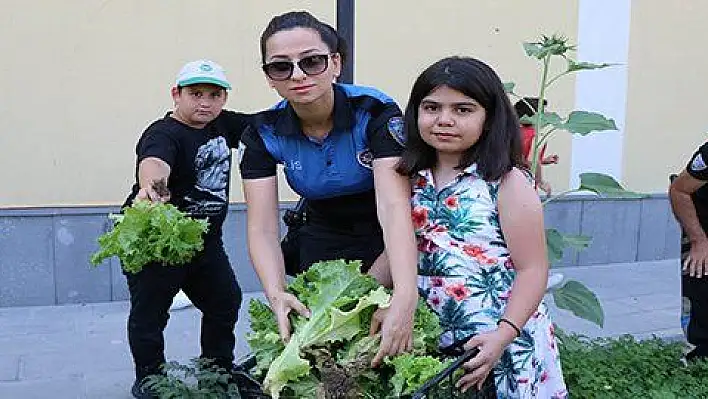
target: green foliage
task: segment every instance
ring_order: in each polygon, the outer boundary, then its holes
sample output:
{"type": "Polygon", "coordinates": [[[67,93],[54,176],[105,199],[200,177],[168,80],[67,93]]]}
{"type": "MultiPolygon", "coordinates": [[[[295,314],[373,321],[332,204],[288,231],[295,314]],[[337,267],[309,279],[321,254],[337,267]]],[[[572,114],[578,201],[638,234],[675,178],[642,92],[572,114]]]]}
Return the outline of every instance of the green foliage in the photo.
{"type": "Polygon", "coordinates": [[[208,230],[208,222],[204,220],[198,220],[188,217],[171,204],[137,201],[130,207],[125,207],[123,215],[109,215],[116,223],[112,230],[98,237],[99,251],[91,256],[90,261],[94,266],[98,265],[106,259],[115,256],[119,258],[124,270],[131,273],[137,273],[148,263],[155,262],[167,265],[178,265],[186,263],[199,251],[203,249],[203,234],[208,230]]]}
{"type": "Polygon", "coordinates": [[[246,337],[258,362],[253,372],[263,379],[264,389],[274,398],[306,392],[324,392],[330,395],[354,390],[366,397],[389,398],[395,388],[408,392],[418,388],[429,378],[431,370],[441,370],[443,363],[435,357],[425,355],[437,355],[437,341],[442,331],[437,317],[421,299],[414,320],[414,347],[411,356],[427,360],[413,361],[390,359],[377,369],[371,369],[370,364],[380,344],[380,335],[369,336],[372,315],[376,309],[388,307],[391,295],[371,277],[360,272],[360,262],[339,261],[317,262],[307,271],[299,275],[288,287],[312,312],[309,318],[291,314],[293,333],[286,346],[280,341],[273,314],[266,305],[258,301],[251,301],[249,308],[252,332],[246,337]]]}
{"type": "Polygon", "coordinates": [[[611,339],[599,338],[591,340],[583,337],[566,335],[559,333],[561,359],[564,377],[572,398],[585,399],[637,398],[668,399],[677,398],[708,398],[708,385],[705,380],[708,375],[708,361],[693,362],[685,366],[680,361],[684,345],[678,342],[670,343],[656,338],[638,342],[630,336],[611,339]]]}
{"type": "Polygon", "coordinates": [[[580,175],[580,185],[577,191],[589,191],[599,195],[601,195],[622,198],[644,198],[646,195],[626,190],[613,178],[604,174],[587,172],[580,175]]]}
{"type": "Polygon", "coordinates": [[[596,295],[584,285],[576,281],[571,280],[565,283],[562,287],[555,289],[552,293],[555,304],[558,308],[571,311],[574,315],[594,323],[601,327],[604,327],[604,311],[596,295]]]}
{"type": "Polygon", "coordinates": [[[207,359],[193,359],[187,366],[176,362],[168,362],[163,367],[164,375],[151,375],[143,385],[154,391],[160,399],[217,399],[240,398],[238,386],[230,380],[230,374],[225,370],[214,365],[207,359]]]}
{"type": "Polygon", "coordinates": [[[552,262],[556,262],[562,259],[565,249],[569,247],[578,250],[582,250],[586,248],[590,245],[592,239],[590,237],[581,235],[573,235],[563,234],[555,229],[550,228],[546,230],[546,237],[549,261],[552,262]]]}

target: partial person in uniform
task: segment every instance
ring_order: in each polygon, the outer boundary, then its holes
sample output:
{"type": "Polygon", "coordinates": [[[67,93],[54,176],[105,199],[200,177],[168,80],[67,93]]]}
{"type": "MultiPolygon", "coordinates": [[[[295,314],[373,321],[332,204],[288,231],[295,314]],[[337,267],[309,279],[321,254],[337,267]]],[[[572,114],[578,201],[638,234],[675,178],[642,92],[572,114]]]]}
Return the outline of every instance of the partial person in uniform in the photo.
{"type": "Polygon", "coordinates": [[[698,358],[708,358],[708,194],[708,142],[703,144],[693,156],[685,169],[672,182],[669,189],[669,196],[673,212],[683,230],[682,251],[681,255],[682,267],[682,287],[683,295],[688,298],[690,306],[689,322],[686,331],[688,342],[695,347],[686,356],[686,361],[698,358]]]}
{"type": "Polygon", "coordinates": [[[276,315],[281,336],[285,340],[289,339],[290,327],[287,314],[293,309],[306,317],[308,311],[298,299],[286,292],[284,262],[279,243],[277,164],[283,165],[288,185],[306,201],[306,224],[299,229],[300,266],[303,271],[317,261],[341,259],[363,261],[363,269],[375,276],[379,264],[390,260],[394,290],[390,308],[376,313],[373,329],[381,328],[382,342],[373,364],[378,365],[384,357],[411,349],[412,343],[412,322],[417,299],[416,282],[416,253],[410,213],[408,179],[397,174],[395,168],[403,148],[401,111],[393,99],[373,88],[335,83],[347,53],[345,44],[333,28],[305,11],[287,13],[273,18],[261,36],[262,67],[268,83],[284,100],[254,117],[254,128],[243,133],[240,167],[247,207],[249,253],[270,304],[276,315]]]}
{"type": "Polygon", "coordinates": [[[126,273],[130,296],[130,312],[128,320],[128,339],[135,366],[136,380],[131,391],[135,398],[157,398],[155,394],[142,385],[147,377],[161,373],[161,367],[165,362],[163,333],[169,317],[168,310],[180,288],[202,313],[201,340],[202,357],[213,360],[215,364],[230,371],[233,366],[235,342],[234,329],[241,303],[241,292],[223,246],[222,237],[222,225],[227,214],[232,148],[236,148],[248,120],[245,114],[222,110],[227,100],[227,92],[231,87],[221,66],[209,60],[197,60],[186,64],[179,73],[171,92],[175,110],[150,125],[141,136],[136,147],[136,181],[124,205],[129,207],[136,198],[171,203],[192,217],[208,219],[209,228],[204,237],[204,249],[188,263],[179,267],[157,264],[149,264],[136,274],[126,273]],[[159,185],[166,186],[166,190],[155,189],[159,185]]]}

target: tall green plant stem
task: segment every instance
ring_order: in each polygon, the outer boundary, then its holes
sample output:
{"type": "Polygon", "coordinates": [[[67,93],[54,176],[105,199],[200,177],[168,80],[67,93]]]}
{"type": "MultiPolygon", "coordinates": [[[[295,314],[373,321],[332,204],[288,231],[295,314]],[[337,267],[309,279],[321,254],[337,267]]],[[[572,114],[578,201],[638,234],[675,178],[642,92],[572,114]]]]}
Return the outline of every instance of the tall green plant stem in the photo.
{"type": "Polygon", "coordinates": [[[532,152],[531,172],[534,177],[534,182],[536,177],[536,171],[538,166],[539,144],[539,137],[541,125],[541,118],[545,110],[545,106],[544,102],[549,70],[550,58],[550,54],[543,57],[543,64],[539,98],[539,105],[535,117],[535,124],[536,134],[534,135],[532,147],[533,151],[532,152]]]}

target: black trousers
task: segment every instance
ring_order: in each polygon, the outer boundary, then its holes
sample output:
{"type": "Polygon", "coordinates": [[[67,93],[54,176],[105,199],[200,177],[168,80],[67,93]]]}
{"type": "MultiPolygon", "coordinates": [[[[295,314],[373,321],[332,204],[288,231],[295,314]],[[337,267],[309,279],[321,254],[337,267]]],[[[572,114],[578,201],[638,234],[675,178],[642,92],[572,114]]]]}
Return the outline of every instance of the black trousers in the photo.
{"type": "Polygon", "coordinates": [[[302,270],[306,270],[314,263],[321,261],[343,259],[349,261],[358,260],[362,261],[362,271],[366,273],[384,249],[383,234],[381,228],[376,225],[367,224],[343,226],[331,225],[324,225],[316,223],[310,223],[302,227],[299,232],[300,258],[300,265],[302,270]]]}
{"type": "Polygon", "coordinates": [[[235,338],[234,329],[242,299],[241,291],[227,257],[221,239],[211,239],[206,241],[204,250],[189,263],[181,266],[166,266],[155,264],[148,265],[136,274],[126,273],[130,296],[130,312],[127,326],[130,349],[135,363],[136,378],[140,380],[148,375],[158,373],[161,365],[165,362],[163,333],[169,318],[169,308],[175,295],[182,289],[192,302],[202,313],[201,336],[201,357],[213,359],[219,366],[230,369],[234,359],[235,338]]]}
{"type": "MultiPolygon", "coordinates": [[[[682,274],[682,296],[687,297],[690,303],[690,319],[687,328],[687,341],[697,347],[697,352],[704,356],[708,357],[708,275],[699,279],[682,274]]],[[[689,254],[690,246],[687,241],[682,244],[682,249],[681,264],[689,254]]]]}

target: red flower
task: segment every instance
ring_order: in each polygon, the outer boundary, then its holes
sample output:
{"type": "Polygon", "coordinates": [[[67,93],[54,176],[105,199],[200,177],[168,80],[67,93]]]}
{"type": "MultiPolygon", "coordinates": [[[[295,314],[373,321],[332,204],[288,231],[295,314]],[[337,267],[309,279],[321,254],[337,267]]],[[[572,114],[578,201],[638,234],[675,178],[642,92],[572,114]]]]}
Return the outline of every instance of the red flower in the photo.
{"type": "Polygon", "coordinates": [[[444,284],[443,279],[439,277],[431,277],[431,279],[430,279],[432,287],[442,287],[444,284]]]}
{"type": "Polygon", "coordinates": [[[442,225],[436,225],[433,229],[434,232],[438,232],[439,233],[448,231],[448,229],[446,226],[442,225]]]}
{"type": "Polygon", "coordinates": [[[458,197],[454,196],[453,196],[446,198],[445,201],[444,200],[446,206],[451,209],[457,209],[459,205],[459,202],[458,197]]]}
{"type": "Polygon", "coordinates": [[[468,244],[463,247],[463,250],[468,256],[477,258],[485,252],[483,248],[481,246],[468,244]]]}
{"type": "Polygon", "coordinates": [[[431,306],[436,307],[440,306],[441,300],[440,298],[436,296],[433,296],[429,298],[428,302],[429,302],[431,306]]]}
{"type": "Polygon", "coordinates": [[[540,378],[540,382],[543,383],[548,379],[548,373],[547,371],[543,371],[540,378]]]}
{"type": "Polygon", "coordinates": [[[470,290],[462,283],[456,283],[458,284],[453,284],[447,287],[446,287],[445,291],[447,295],[452,297],[459,302],[469,297],[470,295],[470,290]]]}
{"type": "Polygon", "coordinates": [[[438,247],[433,241],[423,238],[422,238],[418,240],[418,251],[426,253],[433,253],[438,247]]]}
{"type": "Polygon", "coordinates": [[[427,208],[421,207],[415,207],[412,211],[412,218],[415,228],[419,229],[423,227],[427,224],[428,220],[428,212],[427,208]]]}
{"type": "Polygon", "coordinates": [[[498,260],[495,258],[491,257],[481,256],[481,257],[477,259],[482,263],[488,265],[492,265],[496,264],[498,260]]]}
{"type": "Polygon", "coordinates": [[[419,176],[415,183],[415,187],[418,188],[422,188],[426,187],[427,183],[426,179],[425,178],[421,176],[420,178],[419,176]]]}
{"type": "Polygon", "coordinates": [[[517,379],[517,382],[520,384],[527,384],[529,381],[530,380],[526,377],[521,377],[517,379]]]}

